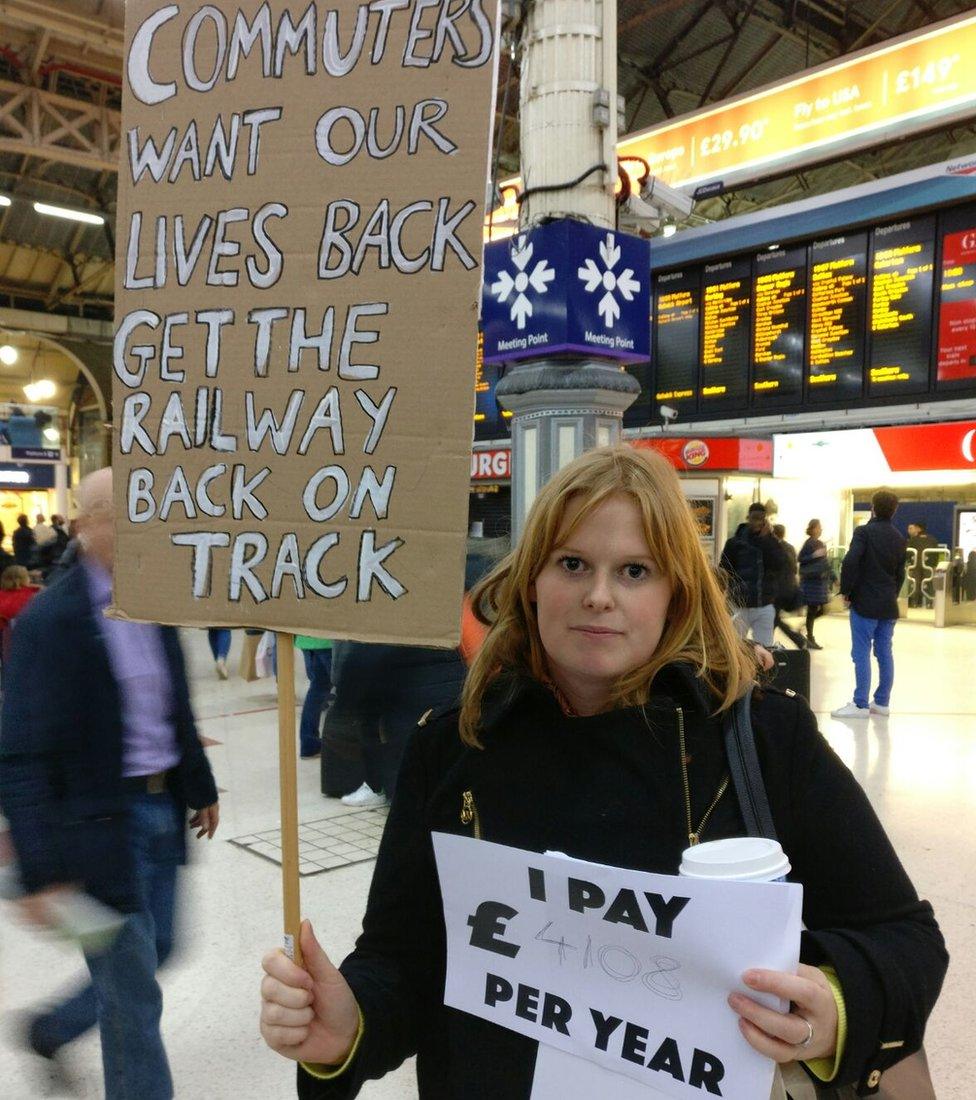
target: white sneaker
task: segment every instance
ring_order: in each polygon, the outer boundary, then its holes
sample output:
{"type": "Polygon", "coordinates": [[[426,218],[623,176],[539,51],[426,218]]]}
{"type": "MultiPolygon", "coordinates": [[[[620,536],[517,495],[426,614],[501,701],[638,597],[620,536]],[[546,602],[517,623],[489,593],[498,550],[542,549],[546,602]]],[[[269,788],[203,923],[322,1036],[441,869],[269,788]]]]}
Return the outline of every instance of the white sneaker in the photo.
{"type": "Polygon", "coordinates": [[[344,805],[363,809],[383,807],[387,805],[386,796],[381,792],[374,791],[365,781],[358,790],[342,797],[341,801],[344,805]]]}
{"type": "Polygon", "coordinates": [[[229,674],[225,660],[222,657],[215,662],[216,671],[219,679],[224,680],[228,679],[229,674]]]}
{"type": "Polygon", "coordinates": [[[862,718],[867,719],[871,712],[869,708],[863,708],[858,706],[852,701],[836,709],[831,712],[831,717],[838,718],[862,718]]]}
{"type": "Polygon", "coordinates": [[[872,700],[869,707],[870,713],[881,716],[888,716],[890,713],[890,707],[881,705],[873,701],[872,700]]]}

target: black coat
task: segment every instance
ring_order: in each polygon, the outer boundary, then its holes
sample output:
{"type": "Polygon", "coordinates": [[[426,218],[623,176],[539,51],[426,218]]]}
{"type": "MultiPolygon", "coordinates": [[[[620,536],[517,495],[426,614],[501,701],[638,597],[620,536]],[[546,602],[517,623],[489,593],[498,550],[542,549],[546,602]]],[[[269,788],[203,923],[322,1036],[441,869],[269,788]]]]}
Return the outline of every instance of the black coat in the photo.
{"type": "Polygon", "coordinates": [[[842,563],[840,589],[842,594],[849,599],[854,610],[861,616],[873,619],[890,620],[899,618],[897,598],[905,579],[906,563],[906,540],[889,520],[872,517],[867,523],[855,529],[849,548],[842,563]]]}
{"type": "Polygon", "coordinates": [[[816,606],[826,605],[830,599],[829,587],[832,571],[824,543],[818,539],[809,536],[799,551],[798,560],[800,576],[800,584],[805,604],[816,606]]]}
{"type": "MultiPolygon", "coordinates": [[[[525,1100],[530,1094],[537,1044],[526,1037],[443,1005],[446,948],[441,899],[431,841],[431,830],[471,835],[536,852],[558,850],[582,859],[674,875],[687,840],[677,733],[677,706],[685,716],[694,821],[700,821],[727,770],[720,723],[686,669],[666,669],[650,705],[586,718],[566,718],[547,689],[528,683],[493,705],[481,750],[466,748],[458,739],[456,711],[437,718],[411,738],[375,870],[362,935],[341,968],[363,1012],[365,1027],[359,1052],[348,1070],[333,1081],[319,1081],[298,1067],[298,1090],[301,1100],[352,1100],[367,1079],[379,1078],[416,1053],[420,1100],[525,1100]],[[475,814],[463,814],[466,791],[475,814]]],[[[837,1082],[860,1082],[918,1048],[948,962],[942,939],[929,904],[919,900],[861,788],[817,731],[815,719],[803,699],[771,691],[756,694],[753,709],[757,743],[776,828],[793,866],[792,878],[804,884],[802,961],[835,966],[844,991],[850,1027],[837,1082]]],[[[703,836],[707,840],[743,834],[737,800],[728,792],[719,803],[703,836]]]]}
{"type": "MultiPolygon", "coordinates": [[[[0,809],[8,819],[24,888],[30,893],[56,883],[79,882],[94,896],[125,911],[138,907],[138,894],[128,840],[127,801],[122,782],[123,726],[121,700],[99,624],[94,614],[84,568],[77,566],[35,598],[18,619],[6,674],[0,737],[0,809]]],[[[174,728],[182,758],[175,770],[172,792],[183,805],[197,809],[216,803],[218,796],[211,769],[196,731],[181,650],[175,628],[162,627],[162,637],[172,685],[174,728]]]]}
{"type": "Polygon", "coordinates": [[[32,565],[36,543],[36,538],[33,531],[29,527],[17,526],[11,535],[15,563],[29,569],[32,565]]]}
{"type": "Polygon", "coordinates": [[[728,576],[731,599],[736,606],[754,608],[772,604],[779,594],[783,573],[788,567],[788,559],[780,541],[770,532],[762,534],[753,533],[746,523],[741,523],[733,537],[727,540],[719,564],[728,576]]]}

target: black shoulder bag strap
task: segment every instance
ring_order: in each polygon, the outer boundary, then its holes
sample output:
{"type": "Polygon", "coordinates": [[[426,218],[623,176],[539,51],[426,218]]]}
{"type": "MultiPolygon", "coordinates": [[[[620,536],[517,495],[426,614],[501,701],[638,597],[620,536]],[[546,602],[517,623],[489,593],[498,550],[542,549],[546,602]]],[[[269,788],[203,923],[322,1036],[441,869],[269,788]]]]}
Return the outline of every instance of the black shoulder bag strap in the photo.
{"type": "Polygon", "coordinates": [[[751,717],[752,685],[745,693],[725,714],[723,728],[726,752],[732,782],[737,796],[747,835],[778,839],[773,820],[757,755],[751,717]]]}

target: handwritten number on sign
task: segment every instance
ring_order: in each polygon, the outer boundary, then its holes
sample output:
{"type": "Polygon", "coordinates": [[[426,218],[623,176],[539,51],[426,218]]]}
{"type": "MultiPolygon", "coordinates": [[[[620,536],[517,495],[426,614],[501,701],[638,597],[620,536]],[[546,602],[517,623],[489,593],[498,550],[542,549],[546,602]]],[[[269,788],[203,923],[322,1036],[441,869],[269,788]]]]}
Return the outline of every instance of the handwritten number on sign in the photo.
{"type": "MultiPolygon", "coordinates": [[[[648,991],[662,998],[673,1001],[680,1001],[683,997],[680,981],[676,976],[681,967],[681,963],[670,957],[661,955],[650,957],[646,968],[637,955],[625,948],[614,944],[594,946],[592,938],[588,934],[580,963],[581,970],[587,970],[596,965],[611,979],[619,983],[629,983],[638,978],[648,991]]],[[[554,922],[549,920],[534,937],[536,941],[550,944],[556,948],[560,967],[565,963],[571,951],[579,953],[579,946],[569,942],[561,933],[557,939],[550,935],[554,922]]]]}

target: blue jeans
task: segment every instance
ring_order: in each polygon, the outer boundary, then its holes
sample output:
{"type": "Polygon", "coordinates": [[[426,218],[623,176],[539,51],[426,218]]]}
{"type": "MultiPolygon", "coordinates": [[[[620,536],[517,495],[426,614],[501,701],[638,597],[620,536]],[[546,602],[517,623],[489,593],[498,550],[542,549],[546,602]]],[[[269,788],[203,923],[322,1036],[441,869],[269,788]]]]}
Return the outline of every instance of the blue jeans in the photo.
{"type": "Polygon", "coordinates": [[[869,708],[872,672],[871,667],[871,654],[872,646],[879,670],[879,683],[874,695],[874,702],[881,706],[888,706],[894,679],[894,665],[892,645],[896,619],[872,619],[861,616],[851,607],[850,618],[852,641],[852,657],[855,667],[856,684],[853,703],[862,708],[869,708]]]}
{"type": "Polygon", "coordinates": [[[305,667],[309,682],[302,711],[300,725],[300,752],[311,756],[321,748],[320,727],[322,715],[331,691],[332,649],[303,650],[305,667]]]}
{"type": "Polygon", "coordinates": [[[142,906],[139,912],[130,914],[114,942],[106,951],[86,956],[92,982],[37,1020],[31,1033],[46,1050],[53,1051],[84,1033],[98,1022],[100,1031],[106,1100],[172,1100],[173,1085],[160,1031],[162,996],[155,974],[173,949],[177,866],[182,861],[184,834],[182,815],[171,794],[133,795],[130,800],[132,846],[142,906]]]}
{"type": "Polygon", "coordinates": [[[227,628],[208,628],[207,632],[208,636],[208,640],[214,660],[226,659],[230,651],[232,634],[231,629],[227,628]]]}

